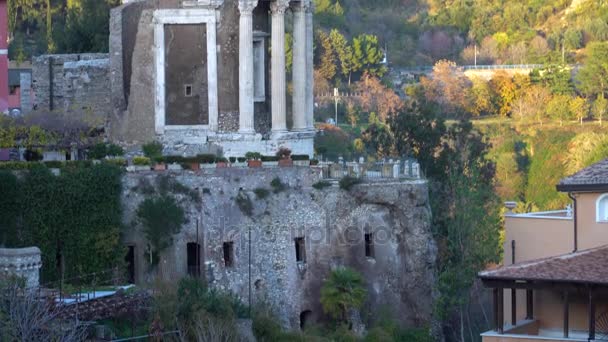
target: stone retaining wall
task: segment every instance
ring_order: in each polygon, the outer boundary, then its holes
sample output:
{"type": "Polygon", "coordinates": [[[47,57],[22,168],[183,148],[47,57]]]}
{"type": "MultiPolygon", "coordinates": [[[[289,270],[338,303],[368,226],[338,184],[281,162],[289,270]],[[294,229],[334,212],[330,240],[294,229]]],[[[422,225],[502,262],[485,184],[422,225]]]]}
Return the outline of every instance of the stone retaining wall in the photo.
{"type": "Polygon", "coordinates": [[[264,169],[232,168],[195,171],[138,172],[126,174],[124,180],[125,223],[131,228],[124,238],[124,244],[135,247],[136,281],[140,283],[152,282],[156,274],[168,280],[177,280],[188,273],[187,244],[198,242],[202,246],[200,259],[201,271],[212,286],[235,293],[246,303],[257,305],[263,302],[273,308],[286,327],[299,329],[301,313],[311,311],[304,316],[313,321],[323,317],[319,300],[321,286],[333,268],[344,266],[352,267],[363,274],[368,290],[367,307],[375,314],[387,308],[393,311],[394,316],[408,326],[430,323],[434,296],[436,248],[431,232],[427,183],[421,180],[413,181],[398,180],[360,184],[348,192],[335,185],[319,191],[312,186],[322,179],[318,169],[307,167],[264,169]],[[149,272],[147,244],[135,215],[138,205],[149,196],[151,187],[157,188],[161,177],[168,177],[193,190],[203,199],[200,203],[180,194],[174,195],[186,210],[188,221],[173,239],[172,245],[161,257],[160,265],[156,272],[149,272]],[[225,242],[233,242],[232,266],[226,264],[224,257],[225,242]],[[298,262],[296,252],[296,238],[304,238],[304,260],[298,262]],[[373,234],[373,256],[366,255],[365,234],[373,234]],[[287,188],[275,193],[270,183],[277,178],[287,188]],[[251,213],[247,214],[242,207],[243,201],[251,204],[251,213]],[[269,192],[267,197],[259,196],[261,188],[269,192]]]}

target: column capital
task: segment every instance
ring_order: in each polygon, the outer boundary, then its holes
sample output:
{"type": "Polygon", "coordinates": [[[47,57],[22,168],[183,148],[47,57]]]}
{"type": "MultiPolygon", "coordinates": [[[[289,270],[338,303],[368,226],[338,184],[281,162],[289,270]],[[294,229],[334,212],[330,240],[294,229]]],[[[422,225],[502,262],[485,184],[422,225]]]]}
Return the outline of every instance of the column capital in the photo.
{"type": "Polygon", "coordinates": [[[296,12],[301,12],[312,13],[314,10],[314,4],[312,0],[299,0],[301,1],[293,2],[292,5],[292,9],[296,12]]]}
{"type": "Polygon", "coordinates": [[[272,2],[271,2],[270,6],[271,12],[273,15],[277,14],[284,15],[286,11],[289,7],[290,0],[276,0],[272,2]]]}
{"type": "Polygon", "coordinates": [[[258,4],[258,0],[239,0],[238,7],[241,15],[251,15],[254,9],[256,8],[258,4]]]}

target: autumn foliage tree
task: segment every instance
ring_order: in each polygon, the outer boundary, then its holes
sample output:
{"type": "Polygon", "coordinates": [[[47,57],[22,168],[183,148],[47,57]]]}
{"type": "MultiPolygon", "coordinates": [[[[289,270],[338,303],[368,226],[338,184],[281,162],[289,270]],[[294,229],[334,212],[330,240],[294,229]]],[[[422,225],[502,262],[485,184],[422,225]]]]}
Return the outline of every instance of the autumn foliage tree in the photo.
{"type": "Polygon", "coordinates": [[[403,105],[401,98],[391,89],[387,87],[377,78],[371,75],[365,74],[357,85],[357,90],[360,94],[359,100],[362,110],[368,112],[373,112],[377,113],[382,121],[385,121],[391,114],[400,110],[403,105]]]}

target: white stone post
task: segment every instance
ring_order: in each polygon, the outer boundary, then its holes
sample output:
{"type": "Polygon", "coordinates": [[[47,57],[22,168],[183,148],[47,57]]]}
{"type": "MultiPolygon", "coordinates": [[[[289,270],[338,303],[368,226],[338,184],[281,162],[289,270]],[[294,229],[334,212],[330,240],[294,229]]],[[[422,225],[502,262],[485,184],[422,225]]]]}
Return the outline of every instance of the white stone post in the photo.
{"type": "Polygon", "coordinates": [[[279,133],[287,131],[286,118],[286,68],[285,45],[285,12],[289,5],[289,0],[276,0],[271,3],[272,25],[271,39],[272,43],[271,61],[272,103],[272,132],[279,133]]]}
{"type": "Polygon", "coordinates": [[[253,49],[253,17],[252,13],[257,5],[258,0],[239,0],[239,9],[240,13],[239,26],[239,133],[252,134],[255,132],[254,127],[254,72],[253,49]]]}
{"type": "Polygon", "coordinates": [[[313,54],[314,46],[314,31],[313,24],[314,2],[311,0],[304,0],[307,6],[306,7],[306,120],[308,130],[314,130],[314,52],[313,54]]]}
{"type": "Polygon", "coordinates": [[[307,80],[307,63],[306,20],[306,5],[307,1],[301,1],[293,7],[294,18],[293,61],[293,85],[294,89],[293,96],[293,131],[304,131],[308,129],[307,96],[306,82],[307,80]]]}

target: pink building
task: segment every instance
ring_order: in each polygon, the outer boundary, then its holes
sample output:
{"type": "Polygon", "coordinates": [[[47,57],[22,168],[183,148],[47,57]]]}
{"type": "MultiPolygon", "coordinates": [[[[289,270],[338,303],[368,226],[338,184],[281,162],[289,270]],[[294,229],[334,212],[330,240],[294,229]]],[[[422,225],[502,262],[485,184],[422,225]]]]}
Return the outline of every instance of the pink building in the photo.
{"type": "Polygon", "coordinates": [[[9,109],[8,97],[9,93],[8,84],[8,27],[7,4],[7,0],[0,0],[0,112],[5,112],[9,109]]]}

